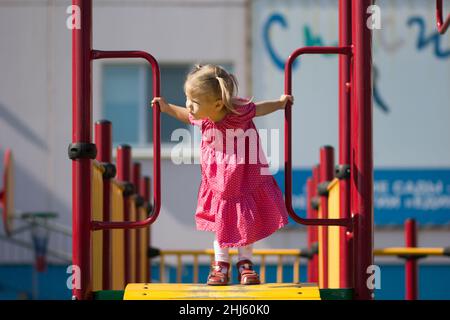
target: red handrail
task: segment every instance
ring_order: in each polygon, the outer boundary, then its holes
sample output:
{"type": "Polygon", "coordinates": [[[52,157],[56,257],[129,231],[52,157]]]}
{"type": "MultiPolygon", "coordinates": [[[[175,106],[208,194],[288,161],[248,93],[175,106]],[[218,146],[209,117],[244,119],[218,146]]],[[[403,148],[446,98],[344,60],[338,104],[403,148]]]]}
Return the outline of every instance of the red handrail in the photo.
{"type": "MultiPolygon", "coordinates": [[[[291,218],[299,224],[308,225],[335,226],[343,226],[352,229],[352,219],[306,219],[302,218],[296,214],[292,206],[292,125],[292,114],[291,110],[292,104],[288,103],[285,109],[285,201],[287,210],[291,218]]],[[[352,46],[334,47],[316,47],[312,46],[297,49],[290,55],[285,66],[285,94],[290,95],[292,94],[292,67],[293,63],[298,56],[305,54],[331,54],[352,55],[352,46]]]]}
{"type": "MultiPolygon", "coordinates": [[[[91,221],[91,228],[94,230],[117,229],[127,229],[142,228],[150,225],[155,222],[159,215],[161,204],[161,184],[160,173],[161,169],[160,162],[160,147],[161,143],[160,132],[160,111],[159,104],[155,103],[153,107],[153,162],[154,202],[152,207],[152,211],[147,219],[133,222],[126,221],[118,222],[96,221],[91,221]]],[[[142,58],[148,61],[152,67],[153,83],[153,97],[160,97],[160,71],[158,63],[154,57],[147,52],[139,51],[107,51],[91,50],[91,59],[129,58],[142,58]]]]}
{"type": "Polygon", "coordinates": [[[450,13],[447,17],[444,23],[443,20],[443,1],[441,0],[436,0],[436,13],[437,27],[438,31],[440,34],[444,34],[447,30],[450,24],[450,13]]]}

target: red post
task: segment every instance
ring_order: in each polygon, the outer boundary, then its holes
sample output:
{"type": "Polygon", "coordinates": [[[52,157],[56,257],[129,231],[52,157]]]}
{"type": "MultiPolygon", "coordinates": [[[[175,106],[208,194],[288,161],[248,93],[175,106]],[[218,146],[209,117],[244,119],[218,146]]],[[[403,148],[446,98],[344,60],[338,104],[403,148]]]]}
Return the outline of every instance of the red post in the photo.
{"type": "MultiPolygon", "coordinates": [[[[110,164],[112,163],[112,123],[106,120],[96,121],[95,128],[95,143],[98,150],[96,159],[101,163],[110,164]]],[[[111,242],[111,234],[109,230],[103,230],[103,270],[102,274],[103,278],[103,290],[110,290],[111,286],[111,242]]],[[[111,221],[110,211],[111,213],[111,186],[110,179],[113,177],[103,177],[103,221],[111,221]]]]}
{"type": "MultiPolygon", "coordinates": [[[[345,55],[340,55],[339,58],[339,163],[341,170],[345,170],[345,166],[350,165],[350,150],[351,138],[350,134],[351,88],[351,56],[345,55]]],[[[353,288],[352,269],[352,249],[350,236],[351,232],[341,227],[339,231],[341,257],[340,262],[340,288],[353,288]]],[[[352,21],[351,16],[351,0],[339,0],[339,47],[350,46],[352,42],[351,40],[352,32],[351,25],[352,21]]],[[[340,218],[346,219],[351,218],[350,209],[350,177],[349,175],[339,180],[340,200],[340,218]]]]}
{"type": "MultiPolygon", "coordinates": [[[[137,282],[141,279],[141,259],[144,257],[141,257],[141,233],[146,232],[146,229],[137,229],[135,232],[136,252],[135,277],[134,281],[137,282]]],[[[132,182],[135,188],[136,195],[140,195],[140,191],[141,169],[141,163],[133,163],[132,178],[132,182]]],[[[139,212],[137,210],[137,216],[139,216],[139,212]]],[[[136,220],[140,220],[138,217],[136,220]]]]}
{"type": "MultiPolygon", "coordinates": [[[[82,300],[91,298],[92,287],[91,252],[91,213],[92,209],[91,202],[91,194],[92,160],[87,158],[72,159],[72,234],[72,250],[74,286],[72,290],[73,294],[73,299],[82,300]]],[[[73,28],[72,35],[72,108],[73,112],[72,121],[72,143],[92,143],[92,107],[91,74],[92,66],[90,56],[92,45],[92,0],[72,0],[73,6],[80,9],[72,12],[81,14],[78,18],[84,23],[81,29],[73,28]]]]}
{"type": "MultiPolygon", "coordinates": [[[[418,296],[418,272],[417,259],[412,256],[406,259],[405,266],[405,272],[406,294],[406,300],[417,300],[418,296]]],[[[417,233],[416,222],[412,219],[408,219],[405,223],[405,243],[406,247],[417,247],[417,233]]]]}
{"type": "MultiPolygon", "coordinates": [[[[142,177],[140,183],[140,193],[141,195],[144,199],[146,204],[150,204],[151,194],[151,182],[150,177],[142,177]]],[[[145,264],[146,266],[145,270],[146,272],[145,277],[146,281],[150,282],[151,280],[151,275],[150,262],[149,257],[145,256],[144,258],[146,262],[145,264]]],[[[146,228],[148,243],[146,243],[148,249],[149,246],[150,248],[151,240],[151,225],[146,228]]],[[[148,251],[147,249],[146,252],[148,251]]]]}
{"type": "Polygon", "coordinates": [[[366,10],[373,4],[373,0],[352,0],[352,24],[353,60],[351,126],[351,200],[351,211],[354,215],[355,228],[354,232],[355,290],[355,298],[368,300],[373,298],[373,287],[367,283],[369,266],[373,266],[373,155],[372,126],[372,32],[367,26],[367,21],[370,17],[370,11],[366,10]]]}
{"type": "MultiPolygon", "coordinates": [[[[117,149],[117,177],[118,181],[125,183],[129,183],[131,180],[131,147],[127,145],[120,145],[117,149]]],[[[125,228],[124,233],[124,244],[125,266],[125,285],[132,281],[131,277],[130,262],[130,230],[125,228]]],[[[129,195],[125,193],[124,196],[124,221],[130,221],[129,200],[130,202],[129,195]]]]}
{"type": "MultiPolygon", "coordinates": [[[[326,191],[326,187],[333,178],[334,174],[334,149],[330,146],[325,146],[320,149],[320,160],[319,187],[322,191],[326,191]]],[[[323,288],[328,288],[328,226],[322,226],[321,228],[323,244],[321,248],[323,248],[322,263],[324,272],[323,277],[323,288]]],[[[320,209],[322,216],[319,218],[324,219],[328,219],[328,192],[320,194],[320,209]]]]}

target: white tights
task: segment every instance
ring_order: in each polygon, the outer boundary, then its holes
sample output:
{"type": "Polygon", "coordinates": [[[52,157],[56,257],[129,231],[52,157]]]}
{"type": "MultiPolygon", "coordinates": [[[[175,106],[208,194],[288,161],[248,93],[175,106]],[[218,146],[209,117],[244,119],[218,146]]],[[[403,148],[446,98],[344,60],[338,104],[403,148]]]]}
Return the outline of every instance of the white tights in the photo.
{"type": "MultiPolygon", "coordinates": [[[[214,245],[215,261],[229,262],[229,248],[221,248],[219,245],[217,240],[214,240],[214,245]]],[[[244,260],[252,260],[252,258],[253,244],[252,244],[242,247],[238,247],[238,259],[239,261],[244,260]]]]}

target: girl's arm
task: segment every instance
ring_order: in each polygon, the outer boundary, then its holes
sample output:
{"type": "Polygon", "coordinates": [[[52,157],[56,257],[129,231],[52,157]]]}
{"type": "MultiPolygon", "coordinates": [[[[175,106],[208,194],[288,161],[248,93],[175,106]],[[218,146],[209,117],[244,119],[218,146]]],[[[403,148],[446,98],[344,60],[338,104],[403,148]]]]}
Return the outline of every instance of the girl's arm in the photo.
{"type": "Polygon", "coordinates": [[[156,97],[152,100],[151,104],[153,107],[153,103],[159,103],[160,108],[161,112],[162,112],[166,113],[175,118],[187,124],[190,124],[189,117],[189,111],[184,107],[179,106],[172,104],[167,103],[164,98],[160,97],[156,97]]]}
{"type": "Polygon", "coordinates": [[[291,101],[292,104],[294,100],[292,95],[282,95],[279,100],[267,101],[259,102],[255,103],[256,108],[256,112],[255,117],[266,115],[280,109],[284,109],[288,101],[291,101]]]}

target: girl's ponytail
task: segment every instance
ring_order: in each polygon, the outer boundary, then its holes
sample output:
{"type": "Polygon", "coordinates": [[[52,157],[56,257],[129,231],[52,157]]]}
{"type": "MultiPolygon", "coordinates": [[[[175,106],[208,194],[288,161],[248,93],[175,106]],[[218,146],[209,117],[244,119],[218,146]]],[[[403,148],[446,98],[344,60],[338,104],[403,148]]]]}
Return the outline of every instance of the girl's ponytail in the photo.
{"type": "Polygon", "coordinates": [[[185,84],[185,91],[192,90],[205,94],[212,94],[216,99],[221,99],[227,109],[232,113],[239,114],[234,108],[234,104],[240,104],[245,103],[238,100],[236,97],[238,89],[238,84],[235,76],[229,73],[219,66],[213,65],[195,65],[194,69],[188,74],[185,84]]]}
{"type": "Polygon", "coordinates": [[[234,75],[227,72],[222,68],[216,65],[214,68],[215,77],[218,82],[220,90],[222,100],[226,108],[232,112],[238,114],[233,105],[235,103],[240,103],[234,98],[237,94],[238,88],[238,84],[236,79],[234,75]]]}

